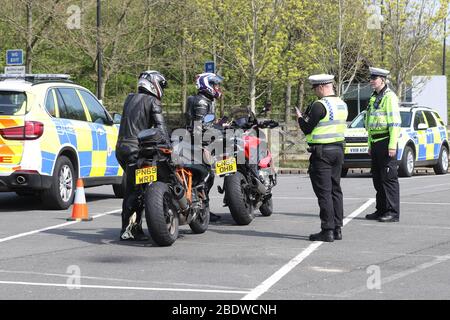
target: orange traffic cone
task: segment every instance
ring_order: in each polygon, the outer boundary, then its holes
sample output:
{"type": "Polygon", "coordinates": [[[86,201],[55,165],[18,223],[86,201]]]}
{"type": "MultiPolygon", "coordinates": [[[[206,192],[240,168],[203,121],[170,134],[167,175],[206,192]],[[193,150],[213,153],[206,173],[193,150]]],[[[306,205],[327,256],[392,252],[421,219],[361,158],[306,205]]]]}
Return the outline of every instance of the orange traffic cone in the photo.
{"type": "Polygon", "coordinates": [[[83,180],[82,179],[78,179],[77,181],[75,197],[73,206],[72,211],[72,215],[71,217],[66,220],[68,221],[90,221],[93,219],[88,216],[88,209],[85,197],[83,180]]]}

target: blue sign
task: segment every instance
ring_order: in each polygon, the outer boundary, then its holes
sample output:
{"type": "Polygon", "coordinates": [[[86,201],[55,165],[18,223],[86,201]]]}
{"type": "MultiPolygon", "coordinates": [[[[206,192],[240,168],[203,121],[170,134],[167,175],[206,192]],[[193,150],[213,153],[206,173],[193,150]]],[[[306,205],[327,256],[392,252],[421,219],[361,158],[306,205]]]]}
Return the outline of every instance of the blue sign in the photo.
{"type": "Polygon", "coordinates": [[[7,50],[6,53],[6,65],[23,65],[23,50],[19,49],[20,50],[7,50]]]}
{"type": "Polygon", "coordinates": [[[215,63],[212,61],[207,61],[205,64],[205,72],[210,73],[215,73],[215,63]]]}

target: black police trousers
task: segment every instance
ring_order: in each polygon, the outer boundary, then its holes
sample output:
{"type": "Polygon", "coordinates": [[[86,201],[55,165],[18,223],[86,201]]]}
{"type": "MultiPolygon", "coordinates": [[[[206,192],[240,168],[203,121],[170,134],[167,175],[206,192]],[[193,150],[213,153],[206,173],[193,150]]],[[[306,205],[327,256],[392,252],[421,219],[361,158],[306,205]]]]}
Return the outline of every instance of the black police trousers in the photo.
{"type": "Polygon", "coordinates": [[[400,210],[399,187],[397,168],[397,159],[389,157],[388,150],[389,138],[385,139],[371,144],[371,170],[373,178],[373,184],[376,190],[376,211],[380,214],[390,214],[395,217],[399,218],[400,210]]]}
{"type": "Polygon", "coordinates": [[[326,145],[312,146],[310,160],[309,173],[313,189],[318,199],[320,210],[321,230],[331,230],[343,226],[343,196],[340,184],[342,166],[344,158],[344,153],[342,145],[326,145]]]}
{"type": "Polygon", "coordinates": [[[124,232],[129,224],[129,220],[135,211],[136,213],[136,219],[135,223],[141,225],[142,221],[142,215],[144,208],[142,196],[142,188],[138,185],[136,185],[135,176],[135,171],[137,168],[136,164],[137,160],[137,152],[131,152],[127,145],[122,145],[116,149],[116,156],[120,165],[124,171],[126,176],[125,191],[122,206],[122,227],[121,232],[124,232]]]}

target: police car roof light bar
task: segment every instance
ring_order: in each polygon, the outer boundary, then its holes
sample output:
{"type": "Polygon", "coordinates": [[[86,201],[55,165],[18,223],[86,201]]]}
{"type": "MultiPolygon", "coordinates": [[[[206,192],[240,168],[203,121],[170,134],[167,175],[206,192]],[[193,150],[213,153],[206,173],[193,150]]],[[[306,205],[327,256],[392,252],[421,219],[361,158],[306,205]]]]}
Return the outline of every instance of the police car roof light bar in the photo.
{"type": "Polygon", "coordinates": [[[399,105],[407,107],[412,106],[418,105],[417,104],[417,102],[410,102],[404,101],[399,103],[401,104],[399,105]]]}
{"type": "Polygon", "coordinates": [[[12,74],[0,74],[0,80],[15,79],[22,79],[26,81],[32,82],[41,80],[45,81],[52,80],[66,81],[70,79],[70,75],[64,74],[27,74],[23,75],[17,74],[18,75],[12,74]]]}

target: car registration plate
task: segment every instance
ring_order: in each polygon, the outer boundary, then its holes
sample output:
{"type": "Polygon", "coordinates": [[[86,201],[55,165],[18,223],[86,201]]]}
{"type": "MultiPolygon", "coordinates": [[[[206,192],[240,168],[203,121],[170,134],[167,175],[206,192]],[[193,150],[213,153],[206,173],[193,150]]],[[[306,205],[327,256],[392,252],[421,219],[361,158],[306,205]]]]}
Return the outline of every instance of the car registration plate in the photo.
{"type": "Polygon", "coordinates": [[[216,163],[216,174],[220,176],[226,175],[229,174],[234,173],[237,171],[237,167],[236,158],[232,157],[234,158],[228,158],[224,160],[218,161],[216,163]]]}
{"type": "Polygon", "coordinates": [[[352,147],[348,148],[348,153],[353,153],[351,154],[358,153],[368,153],[368,147],[352,147]]]}
{"type": "Polygon", "coordinates": [[[136,169],[135,174],[136,180],[136,184],[152,183],[153,182],[157,181],[157,166],[150,166],[152,167],[147,167],[139,169],[136,169]]]}

